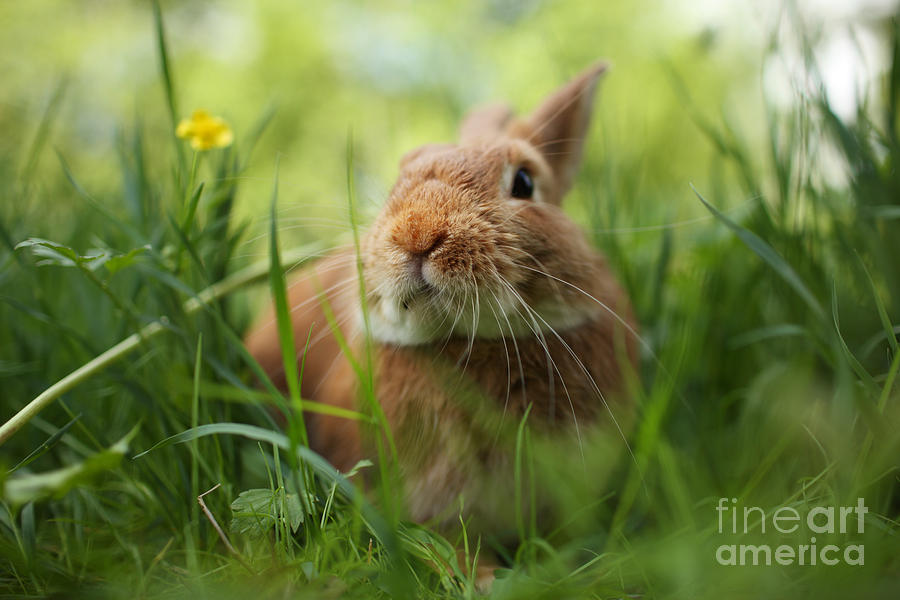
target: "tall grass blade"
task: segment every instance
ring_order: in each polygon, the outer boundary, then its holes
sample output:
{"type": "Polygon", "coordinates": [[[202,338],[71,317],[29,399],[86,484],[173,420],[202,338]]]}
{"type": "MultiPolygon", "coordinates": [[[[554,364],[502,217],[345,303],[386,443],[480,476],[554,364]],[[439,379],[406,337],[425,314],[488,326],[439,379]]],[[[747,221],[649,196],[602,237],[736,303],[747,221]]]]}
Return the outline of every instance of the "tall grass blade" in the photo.
{"type": "Polygon", "coordinates": [[[66,79],[62,79],[57,84],[45,109],[32,142],[25,154],[26,158],[19,177],[20,181],[26,183],[31,181],[47,141],[49,134],[64,98],[68,83],[66,79]]]}
{"type": "Polygon", "coordinates": [[[887,340],[893,353],[896,354],[900,351],[897,338],[894,332],[894,327],[887,312],[886,307],[875,282],[870,272],[857,252],[857,257],[867,278],[880,320],[887,340]]]}
{"type": "Polygon", "coordinates": [[[55,432],[43,443],[13,467],[7,471],[7,475],[13,473],[17,470],[29,464],[52,448],[78,420],[82,414],[78,414],[55,432]]]}
{"type": "Polygon", "coordinates": [[[160,72],[164,87],[166,105],[168,109],[173,135],[178,121],[178,110],[174,83],[171,70],[162,13],[158,0],[153,0],[152,4],[156,38],[156,47],[158,56],[160,63],[160,72]]]}
{"type": "Polygon", "coordinates": [[[768,244],[754,233],[735,223],[709,203],[692,185],[692,189],[703,204],[715,217],[735,233],[742,242],[774,269],[777,274],[796,291],[819,320],[823,320],[826,314],[819,302],[790,265],[768,244]]]}
{"type": "Polygon", "coordinates": [[[308,439],[302,410],[303,404],[298,371],[299,365],[297,359],[293,328],[283,268],[279,255],[277,219],[278,171],[277,165],[270,204],[269,283],[275,309],[277,327],[283,362],[285,379],[291,404],[299,409],[292,411],[298,422],[298,432],[304,446],[308,446],[308,439]]]}

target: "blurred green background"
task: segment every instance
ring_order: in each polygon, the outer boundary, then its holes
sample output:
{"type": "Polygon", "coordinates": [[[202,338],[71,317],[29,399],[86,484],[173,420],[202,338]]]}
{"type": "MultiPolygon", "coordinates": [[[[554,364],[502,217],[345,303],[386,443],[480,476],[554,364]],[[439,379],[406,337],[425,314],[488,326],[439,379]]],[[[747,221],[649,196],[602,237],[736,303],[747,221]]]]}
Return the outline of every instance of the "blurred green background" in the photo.
{"type": "MultiPolygon", "coordinates": [[[[199,107],[225,117],[236,130],[238,143],[270,107],[276,113],[241,181],[240,215],[258,216],[267,201],[276,156],[280,159],[283,207],[345,207],[344,156],[348,132],[353,130],[363,203],[380,203],[390,186],[399,156],[422,143],[453,139],[460,115],[477,103],[505,99],[522,112],[583,67],[602,57],[614,65],[602,87],[587,157],[597,165],[605,157],[640,173],[639,185],[652,197],[669,196],[666,208],[638,206],[643,195],[625,189],[616,209],[627,213],[651,210],[669,223],[702,214],[687,182],[707,186],[712,145],[691,120],[682,95],[673,86],[674,77],[689,79],[689,95],[700,111],[726,111],[745,136],[758,139],[761,101],[760,78],[764,23],[754,35],[743,31],[737,16],[722,19],[721,30],[683,13],[690,2],[511,2],[407,3],[353,2],[297,3],[264,0],[260,2],[163,2],[180,117],[199,107]]],[[[39,160],[48,177],[58,172],[52,150],[62,153],[85,187],[98,195],[115,194],[116,163],[107,159],[135,120],[143,125],[150,155],[170,141],[149,6],[144,2],[5,3],[2,7],[2,114],[4,165],[15,165],[58,86],[64,90],[47,152],[39,160]]],[[[54,202],[54,212],[79,209],[70,202],[54,202]]],[[[324,226],[315,233],[326,236],[335,233],[324,226]]],[[[763,19],[777,20],[774,6],[763,19]]]]}
{"type": "Polygon", "coordinates": [[[268,259],[269,207],[278,168],[278,234],[284,249],[316,241],[326,247],[348,239],[348,147],[363,219],[373,216],[390,189],[400,156],[422,143],[453,140],[461,115],[480,102],[507,100],[521,113],[598,57],[613,64],[601,85],[581,173],[565,206],[606,254],[633,299],[646,343],[637,398],[641,416],[630,455],[610,466],[601,442],[590,442],[581,465],[562,449],[543,448],[537,460],[563,518],[523,539],[494,590],[494,597],[893,597],[900,579],[897,533],[900,441],[896,390],[900,297],[900,142],[900,38],[894,1],[711,2],[666,1],[308,2],[161,2],[175,110],[169,113],[152,2],[3,2],[0,6],[0,389],[4,420],[58,379],[162,315],[166,333],[57,400],[0,448],[4,493],[0,521],[0,584],[9,596],[62,594],[167,597],[253,593],[285,597],[362,596],[473,597],[472,580],[433,572],[438,537],[391,520],[406,549],[400,564],[361,533],[359,506],[339,502],[318,533],[274,534],[275,544],[231,534],[253,573],[224,549],[193,499],[199,491],[223,484],[207,503],[225,524],[232,500],[249,488],[272,487],[273,450],[225,435],[154,452],[135,462],[129,457],[195,425],[238,421],[276,429],[263,406],[273,400],[255,387],[236,340],[269,292],[263,284],[224,299],[208,311],[189,315],[181,303],[229,273],[268,259]],[[871,510],[866,568],[728,568],[715,565],[715,502],[721,495],[766,508],[852,504],[863,496],[871,510]],[[200,107],[225,118],[235,130],[235,146],[203,154],[194,184],[203,182],[195,221],[180,226],[190,187],[190,147],[173,137],[175,123],[200,107]],[[121,268],[73,266],[55,255],[15,246],[28,238],[52,239],[77,253],[118,255],[149,246],[121,268]],[[41,489],[37,477],[75,466],[81,471],[41,489]],[[107,450],[139,424],[127,452],[107,450]]]}

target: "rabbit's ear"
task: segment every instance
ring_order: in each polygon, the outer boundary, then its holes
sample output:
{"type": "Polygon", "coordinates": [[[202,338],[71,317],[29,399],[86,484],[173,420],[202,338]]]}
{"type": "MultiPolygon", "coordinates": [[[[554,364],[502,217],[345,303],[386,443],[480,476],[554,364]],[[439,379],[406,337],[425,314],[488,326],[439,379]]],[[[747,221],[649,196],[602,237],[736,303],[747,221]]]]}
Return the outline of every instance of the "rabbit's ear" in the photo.
{"type": "Polygon", "coordinates": [[[460,127],[460,143],[471,143],[478,140],[488,140],[495,139],[506,127],[512,116],[512,111],[506,104],[494,103],[477,108],[466,115],[460,127]]]}
{"type": "Polygon", "coordinates": [[[511,134],[526,139],[542,154],[553,171],[554,185],[549,201],[559,203],[571,186],[581,158],[582,149],[589,125],[594,94],[600,76],[605,72],[607,65],[601,62],[590,67],[552,94],[526,118],[513,125],[511,134]]]}

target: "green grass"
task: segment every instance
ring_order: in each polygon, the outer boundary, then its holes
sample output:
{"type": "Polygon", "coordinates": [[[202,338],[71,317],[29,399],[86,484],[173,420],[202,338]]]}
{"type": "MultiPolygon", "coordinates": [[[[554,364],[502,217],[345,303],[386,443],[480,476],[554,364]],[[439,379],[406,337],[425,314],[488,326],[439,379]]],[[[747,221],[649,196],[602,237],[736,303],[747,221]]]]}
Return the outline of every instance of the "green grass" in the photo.
{"type": "MultiPolygon", "coordinates": [[[[648,171],[661,166],[618,158],[614,129],[594,132],[607,152],[589,152],[569,207],[608,256],[634,301],[647,345],[634,391],[640,410],[629,453],[609,460],[604,436],[588,436],[582,441],[583,461],[571,460],[575,447],[544,444],[523,422],[515,431],[517,545],[491,548],[507,560],[490,594],[494,598],[748,597],[893,597],[900,589],[900,409],[896,387],[900,306],[900,142],[897,119],[900,96],[900,28],[891,29],[892,69],[851,121],[834,114],[811,66],[812,92],[790,112],[765,109],[763,153],[728,122],[693,104],[691,82],[675,80],[685,111],[707,138],[714,158],[682,176],[705,184],[676,190],[642,186],[648,171]],[[718,533],[715,507],[721,497],[766,510],[854,505],[863,497],[869,510],[864,533],[820,537],[818,544],[865,544],[865,565],[730,567],[715,563],[720,544],[808,544],[808,534],[718,533]],[[670,222],[672,195],[696,204],[709,217],[680,225],[670,222]],[[827,150],[847,176],[845,184],[828,183],[817,155],[827,150]],[[539,490],[551,497],[553,510],[539,518],[525,504],[539,490]]],[[[465,598],[477,596],[469,570],[454,564],[459,547],[469,563],[493,542],[464,527],[461,539],[448,539],[403,519],[389,451],[361,469],[380,473],[381,484],[362,494],[360,474],[340,475],[307,448],[297,381],[282,395],[262,375],[239,341],[252,313],[244,290],[267,277],[275,300],[284,300],[284,271],[315,255],[322,246],[290,256],[279,248],[278,175],[274,176],[266,258],[249,266],[244,258],[250,227],[233,212],[256,139],[265,134],[268,113],[232,148],[195,155],[178,139],[149,141],[141,121],[126,128],[118,145],[119,188],[98,193],[80,183],[82,175],[49,146],[65,87],[60,85],[21,153],[0,162],[4,200],[0,213],[0,380],[3,416],[10,416],[60,378],[86,364],[97,368],[42,406],[1,446],[0,591],[11,597],[385,597],[465,598]],[[113,360],[97,363],[95,358],[133,334],[142,334],[113,360]],[[45,211],[56,203],[71,204],[64,220],[45,211]],[[273,419],[273,407],[286,417],[284,430],[273,419]]],[[[178,119],[175,71],[156,13],[166,129],[178,119]]],[[[346,161],[349,215],[345,229],[356,231],[355,174],[361,167],[350,151],[320,152],[317,160],[346,161]]],[[[356,418],[383,428],[371,385],[356,418]]],[[[286,365],[295,363],[290,328],[281,326],[286,365]]],[[[254,161],[275,165],[275,156],[252,155],[254,161]]]]}

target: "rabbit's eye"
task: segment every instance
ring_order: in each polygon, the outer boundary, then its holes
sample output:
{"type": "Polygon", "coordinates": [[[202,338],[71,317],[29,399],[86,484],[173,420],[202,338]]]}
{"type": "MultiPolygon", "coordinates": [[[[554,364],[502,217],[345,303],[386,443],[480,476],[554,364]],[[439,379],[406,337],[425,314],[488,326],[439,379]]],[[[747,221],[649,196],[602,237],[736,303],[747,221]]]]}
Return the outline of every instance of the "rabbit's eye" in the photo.
{"type": "Polygon", "coordinates": [[[529,199],[533,197],[534,191],[534,185],[532,177],[525,168],[519,168],[515,174],[513,181],[511,194],[514,198],[525,199],[529,199]]]}

